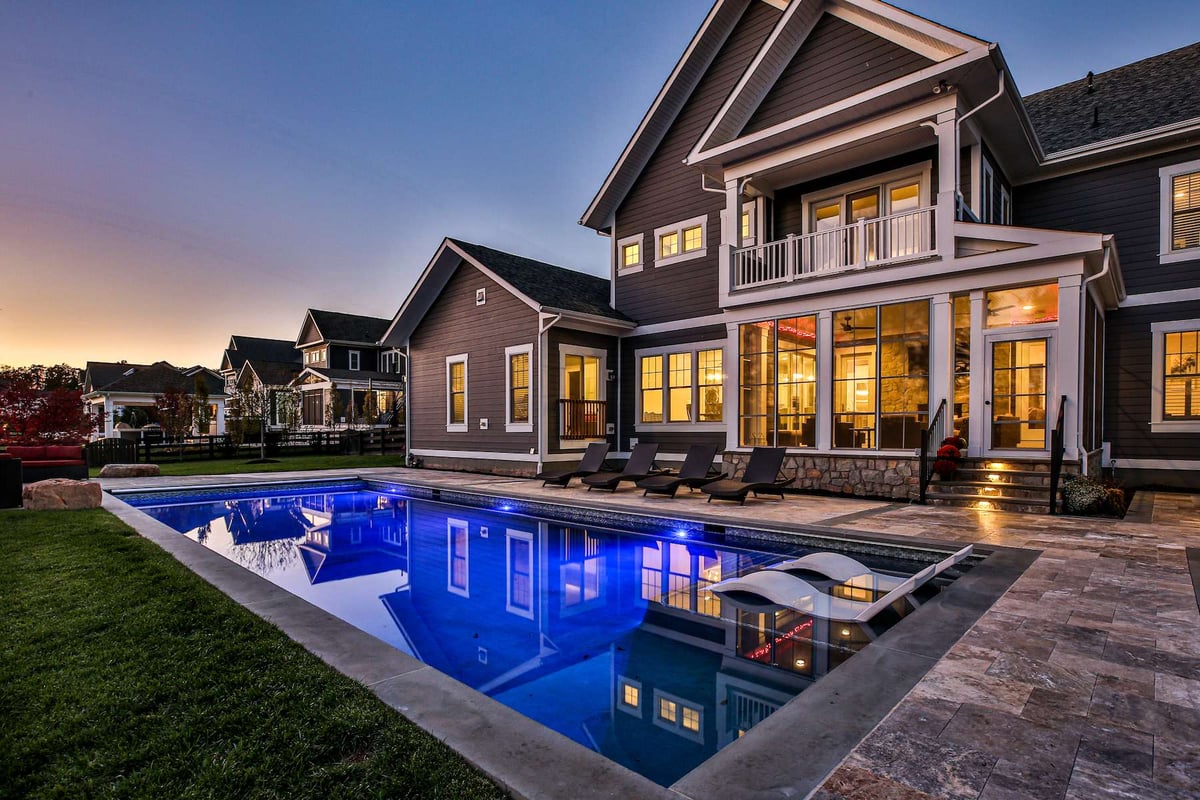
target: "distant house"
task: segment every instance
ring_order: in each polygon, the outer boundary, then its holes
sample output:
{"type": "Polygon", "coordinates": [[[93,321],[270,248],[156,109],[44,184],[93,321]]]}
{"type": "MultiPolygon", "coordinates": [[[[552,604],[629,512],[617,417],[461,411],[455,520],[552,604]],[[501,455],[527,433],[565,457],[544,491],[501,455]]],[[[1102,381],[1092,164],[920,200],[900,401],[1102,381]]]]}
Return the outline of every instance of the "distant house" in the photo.
{"type": "Polygon", "coordinates": [[[267,362],[275,364],[293,364],[299,366],[302,361],[301,353],[296,349],[295,341],[234,335],[230,337],[229,344],[223,354],[220,370],[228,393],[234,395],[241,371],[247,361],[267,362]]]}
{"type": "Polygon", "coordinates": [[[445,239],[425,269],[382,339],[384,346],[408,349],[410,390],[408,437],[410,451],[430,466],[469,467],[501,472],[530,473],[541,462],[576,459],[588,443],[613,435],[618,335],[634,328],[634,323],[611,307],[608,280],[463,241],[445,239]]]}
{"type": "Polygon", "coordinates": [[[209,430],[202,433],[224,434],[226,402],[229,398],[223,379],[217,371],[198,366],[178,368],[164,361],[152,364],[132,364],[125,362],[88,362],[84,374],[82,400],[92,413],[98,417],[97,427],[107,438],[115,435],[115,425],[124,409],[138,407],[147,408],[154,407],[156,399],[170,387],[189,394],[195,394],[197,377],[203,381],[208,389],[211,421],[209,430]]]}
{"type": "Polygon", "coordinates": [[[377,424],[395,424],[404,403],[404,388],[402,355],[396,348],[381,346],[380,342],[390,322],[386,319],[313,309],[308,309],[294,345],[302,353],[302,370],[292,383],[301,393],[301,420],[305,427],[320,427],[345,423],[356,424],[363,420],[364,405],[368,392],[374,393],[376,406],[380,415],[377,424]],[[339,397],[343,413],[338,419],[327,419],[335,391],[339,397]]]}

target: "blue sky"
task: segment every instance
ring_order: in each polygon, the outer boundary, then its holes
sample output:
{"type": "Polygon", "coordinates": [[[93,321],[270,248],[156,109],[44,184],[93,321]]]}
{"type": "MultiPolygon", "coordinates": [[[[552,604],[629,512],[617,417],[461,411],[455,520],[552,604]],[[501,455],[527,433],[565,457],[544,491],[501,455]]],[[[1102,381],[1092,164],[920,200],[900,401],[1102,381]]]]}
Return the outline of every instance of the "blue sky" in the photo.
{"type": "MultiPolygon", "coordinates": [[[[443,236],[451,235],[599,274],[606,272],[606,241],[576,223],[709,7],[708,0],[577,2],[323,2],[138,3],[33,1],[0,4],[0,311],[0,363],[118,360],[216,364],[230,333],[293,338],[308,306],[391,317],[443,236]]],[[[1024,94],[1190,43],[1200,35],[1200,3],[1190,0],[1119,3],[911,1],[902,6],[1000,45],[1024,94]]]]}

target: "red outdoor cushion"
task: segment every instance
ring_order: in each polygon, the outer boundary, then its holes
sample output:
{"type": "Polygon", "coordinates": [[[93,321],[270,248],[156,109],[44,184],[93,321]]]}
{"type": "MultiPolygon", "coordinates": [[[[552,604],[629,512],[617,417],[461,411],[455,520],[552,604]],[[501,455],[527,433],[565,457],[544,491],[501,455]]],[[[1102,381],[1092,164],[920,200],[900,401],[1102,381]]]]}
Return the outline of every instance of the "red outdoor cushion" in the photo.
{"type": "Polygon", "coordinates": [[[85,465],[84,461],[80,460],[64,459],[58,460],[40,460],[27,463],[24,466],[31,468],[63,467],[85,465]]]}
{"type": "Polygon", "coordinates": [[[82,447],[74,445],[49,445],[45,447],[45,458],[53,460],[79,460],[83,459],[82,447]]]}
{"type": "Polygon", "coordinates": [[[10,454],[6,452],[0,452],[0,460],[12,459],[15,457],[10,454]]]}
{"type": "Polygon", "coordinates": [[[46,457],[46,447],[42,446],[11,446],[6,450],[12,457],[19,458],[23,460],[44,460],[46,457]]]}

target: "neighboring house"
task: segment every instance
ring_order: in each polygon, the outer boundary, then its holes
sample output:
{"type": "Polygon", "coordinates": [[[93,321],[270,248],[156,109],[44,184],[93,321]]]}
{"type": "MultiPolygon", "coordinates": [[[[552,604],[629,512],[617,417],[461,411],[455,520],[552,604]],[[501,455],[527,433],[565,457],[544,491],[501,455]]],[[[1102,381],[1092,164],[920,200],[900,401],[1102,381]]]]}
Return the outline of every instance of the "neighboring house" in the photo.
{"type": "Polygon", "coordinates": [[[429,465],[529,474],[543,462],[576,459],[590,441],[611,439],[615,433],[617,336],[634,328],[634,323],[610,307],[608,280],[453,239],[444,239],[383,337],[383,345],[407,350],[411,396],[407,434],[410,451],[429,465]]]}
{"type": "Polygon", "coordinates": [[[368,392],[373,392],[380,416],[376,424],[387,425],[398,424],[404,405],[403,356],[397,349],[379,345],[391,320],[343,313],[309,309],[293,346],[301,352],[302,370],[291,384],[301,391],[301,419],[304,426],[320,427],[345,423],[356,424],[362,422],[364,403],[368,392]],[[338,393],[343,410],[339,419],[329,419],[334,391],[338,393]]]}
{"type": "Polygon", "coordinates": [[[538,297],[540,286],[557,291],[589,278],[560,271],[530,287],[506,277],[489,252],[447,239],[405,302],[385,340],[412,355],[414,451],[436,465],[527,471],[567,454],[559,384],[568,364],[554,332],[584,338],[570,344],[603,357],[605,427],[578,442],[603,435],[622,453],[638,441],[656,441],[668,461],[695,440],[722,444],[727,461],[740,462],[754,445],[788,447],[787,469],[803,488],[907,498],[914,492],[922,430],[965,438],[968,457],[1044,470],[1057,427],[1073,468],[1093,474],[1114,465],[1128,482],[1200,486],[1200,44],[1021,98],[999,47],[875,0],[802,1],[717,0],[580,221],[611,240],[609,297],[582,327],[538,297]],[[513,421],[513,365],[530,352],[530,423],[513,421]]]}
{"type": "Polygon", "coordinates": [[[122,411],[130,407],[155,407],[155,400],[170,387],[194,396],[198,375],[204,381],[208,389],[211,421],[209,430],[202,433],[224,434],[226,402],[229,398],[221,375],[213,370],[202,367],[178,368],[164,361],[148,365],[119,362],[88,362],[84,373],[82,401],[98,419],[98,428],[106,438],[115,436],[115,424],[122,411]]]}
{"type": "Polygon", "coordinates": [[[219,372],[225,380],[226,391],[231,395],[236,392],[238,378],[244,365],[247,360],[284,364],[301,365],[303,356],[296,348],[295,341],[233,335],[223,355],[219,372]]]}
{"type": "Polygon", "coordinates": [[[245,360],[235,381],[235,387],[240,390],[266,391],[267,424],[274,428],[293,426],[299,422],[299,407],[290,402],[289,396],[297,390],[292,388],[292,384],[302,371],[298,358],[292,362],[282,362],[255,360],[245,360]]]}

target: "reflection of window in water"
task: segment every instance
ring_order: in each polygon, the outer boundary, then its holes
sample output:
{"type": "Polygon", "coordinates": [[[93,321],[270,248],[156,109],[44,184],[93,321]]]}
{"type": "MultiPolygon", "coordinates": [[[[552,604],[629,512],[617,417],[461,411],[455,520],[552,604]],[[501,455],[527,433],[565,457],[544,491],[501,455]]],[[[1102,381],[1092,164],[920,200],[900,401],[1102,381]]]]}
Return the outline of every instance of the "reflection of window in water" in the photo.
{"type": "Polygon", "coordinates": [[[704,546],[662,542],[642,547],[642,599],[659,602],[669,607],[715,617],[720,617],[720,598],[708,591],[708,587],[721,580],[721,565],[718,553],[704,546]],[[666,588],[664,593],[664,571],[666,588]]]}
{"type": "Polygon", "coordinates": [[[577,607],[602,598],[605,566],[602,539],[584,530],[563,528],[560,538],[560,578],[562,590],[562,604],[564,608],[577,607]]]}
{"type": "Polygon", "coordinates": [[[506,535],[507,555],[507,601],[506,610],[524,616],[533,617],[532,533],[509,530],[506,535]]]}
{"type": "Polygon", "coordinates": [[[772,613],[755,613],[738,610],[737,655],[748,660],[771,665],[802,674],[811,674],[813,662],[813,637],[814,622],[812,618],[791,610],[782,610],[772,613]]]}

